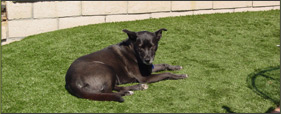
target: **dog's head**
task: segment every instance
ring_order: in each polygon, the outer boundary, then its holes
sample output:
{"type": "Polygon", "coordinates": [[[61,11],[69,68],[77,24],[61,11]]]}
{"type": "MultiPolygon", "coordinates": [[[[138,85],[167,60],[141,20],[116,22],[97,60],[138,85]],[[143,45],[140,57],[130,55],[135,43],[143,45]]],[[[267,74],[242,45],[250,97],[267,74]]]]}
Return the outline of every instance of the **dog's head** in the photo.
{"type": "Polygon", "coordinates": [[[155,32],[142,31],[138,32],[134,32],[124,29],[123,32],[127,33],[127,34],[129,38],[133,43],[134,47],[134,49],[139,58],[143,63],[147,65],[151,65],[154,59],[155,53],[158,47],[158,43],[160,39],[162,36],[162,31],[167,31],[167,29],[163,28],[161,29],[160,29],[155,32]]]}

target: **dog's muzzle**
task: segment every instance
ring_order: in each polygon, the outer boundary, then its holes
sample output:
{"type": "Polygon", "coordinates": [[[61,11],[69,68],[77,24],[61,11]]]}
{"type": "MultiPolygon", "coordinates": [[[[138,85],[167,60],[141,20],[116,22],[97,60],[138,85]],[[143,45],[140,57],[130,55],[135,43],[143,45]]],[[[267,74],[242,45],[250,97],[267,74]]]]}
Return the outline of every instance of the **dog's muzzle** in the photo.
{"type": "Polygon", "coordinates": [[[143,63],[147,65],[151,65],[153,63],[153,59],[146,59],[142,61],[144,62],[143,63]]]}

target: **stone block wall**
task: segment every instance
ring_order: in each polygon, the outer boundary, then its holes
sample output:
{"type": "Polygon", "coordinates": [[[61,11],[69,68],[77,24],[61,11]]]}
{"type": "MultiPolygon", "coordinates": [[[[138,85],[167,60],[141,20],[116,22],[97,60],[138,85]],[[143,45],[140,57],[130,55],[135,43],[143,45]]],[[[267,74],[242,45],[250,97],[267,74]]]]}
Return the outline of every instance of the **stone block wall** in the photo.
{"type": "Polygon", "coordinates": [[[112,22],[129,21],[146,19],[153,18],[157,18],[179,16],[203,14],[220,13],[238,12],[249,11],[258,11],[276,9],[280,9],[280,1],[54,1],[32,2],[17,2],[7,1],[6,7],[8,20],[6,24],[2,24],[2,39],[7,39],[1,45],[21,39],[27,36],[62,29],[91,24],[96,24],[101,23],[112,22]]]}

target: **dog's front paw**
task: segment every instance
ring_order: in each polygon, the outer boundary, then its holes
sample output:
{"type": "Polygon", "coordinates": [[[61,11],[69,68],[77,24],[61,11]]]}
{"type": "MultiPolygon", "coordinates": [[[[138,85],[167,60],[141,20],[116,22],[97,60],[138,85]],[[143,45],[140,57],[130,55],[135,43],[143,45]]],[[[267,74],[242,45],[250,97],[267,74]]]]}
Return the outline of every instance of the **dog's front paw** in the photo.
{"type": "Polygon", "coordinates": [[[170,66],[169,65],[168,70],[180,70],[184,67],[180,66],[170,66]]]}
{"type": "Polygon", "coordinates": [[[140,86],[140,90],[144,90],[148,89],[148,85],[146,84],[141,84],[140,86]]]}
{"type": "Polygon", "coordinates": [[[125,91],[125,96],[133,95],[135,93],[132,91],[127,91],[126,93],[125,91]]]}
{"type": "Polygon", "coordinates": [[[175,78],[178,79],[183,79],[188,77],[188,75],[186,74],[179,74],[181,75],[176,75],[175,78]]]}
{"type": "Polygon", "coordinates": [[[188,76],[187,74],[182,74],[181,76],[185,78],[189,77],[188,76]]]}

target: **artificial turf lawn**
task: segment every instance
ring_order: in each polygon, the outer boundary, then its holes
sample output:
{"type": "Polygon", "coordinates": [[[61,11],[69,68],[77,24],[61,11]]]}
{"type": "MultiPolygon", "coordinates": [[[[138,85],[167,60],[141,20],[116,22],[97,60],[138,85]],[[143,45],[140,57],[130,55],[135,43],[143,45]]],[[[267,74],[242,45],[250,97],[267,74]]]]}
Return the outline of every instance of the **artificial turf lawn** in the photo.
{"type": "Polygon", "coordinates": [[[219,14],[199,15],[193,16],[173,17],[158,19],[151,19],[138,21],[100,24],[78,27],[30,36],[21,41],[2,46],[2,113],[21,113],[25,112],[36,113],[43,113],[47,112],[56,113],[128,113],[136,113],[140,112],[147,113],[161,113],[165,112],[170,113],[174,112],[181,113],[223,113],[228,112],[245,113],[249,112],[256,113],[262,113],[276,107],[280,102],[280,48],[275,45],[280,44],[280,10],[274,10],[270,11],[219,14]],[[148,90],[140,91],[135,91],[134,95],[124,97],[125,103],[94,101],[76,98],[68,93],[64,88],[65,82],[65,75],[68,68],[75,59],[81,56],[104,48],[112,44],[116,44],[128,37],[121,29],[127,29],[133,31],[155,31],[161,28],[166,28],[169,30],[164,32],[157,51],[154,64],[165,63],[184,66],[182,70],[172,72],[179,74],[189,74],[188,78],[181,80],[168,80],[150,84],[148,90]]]}

